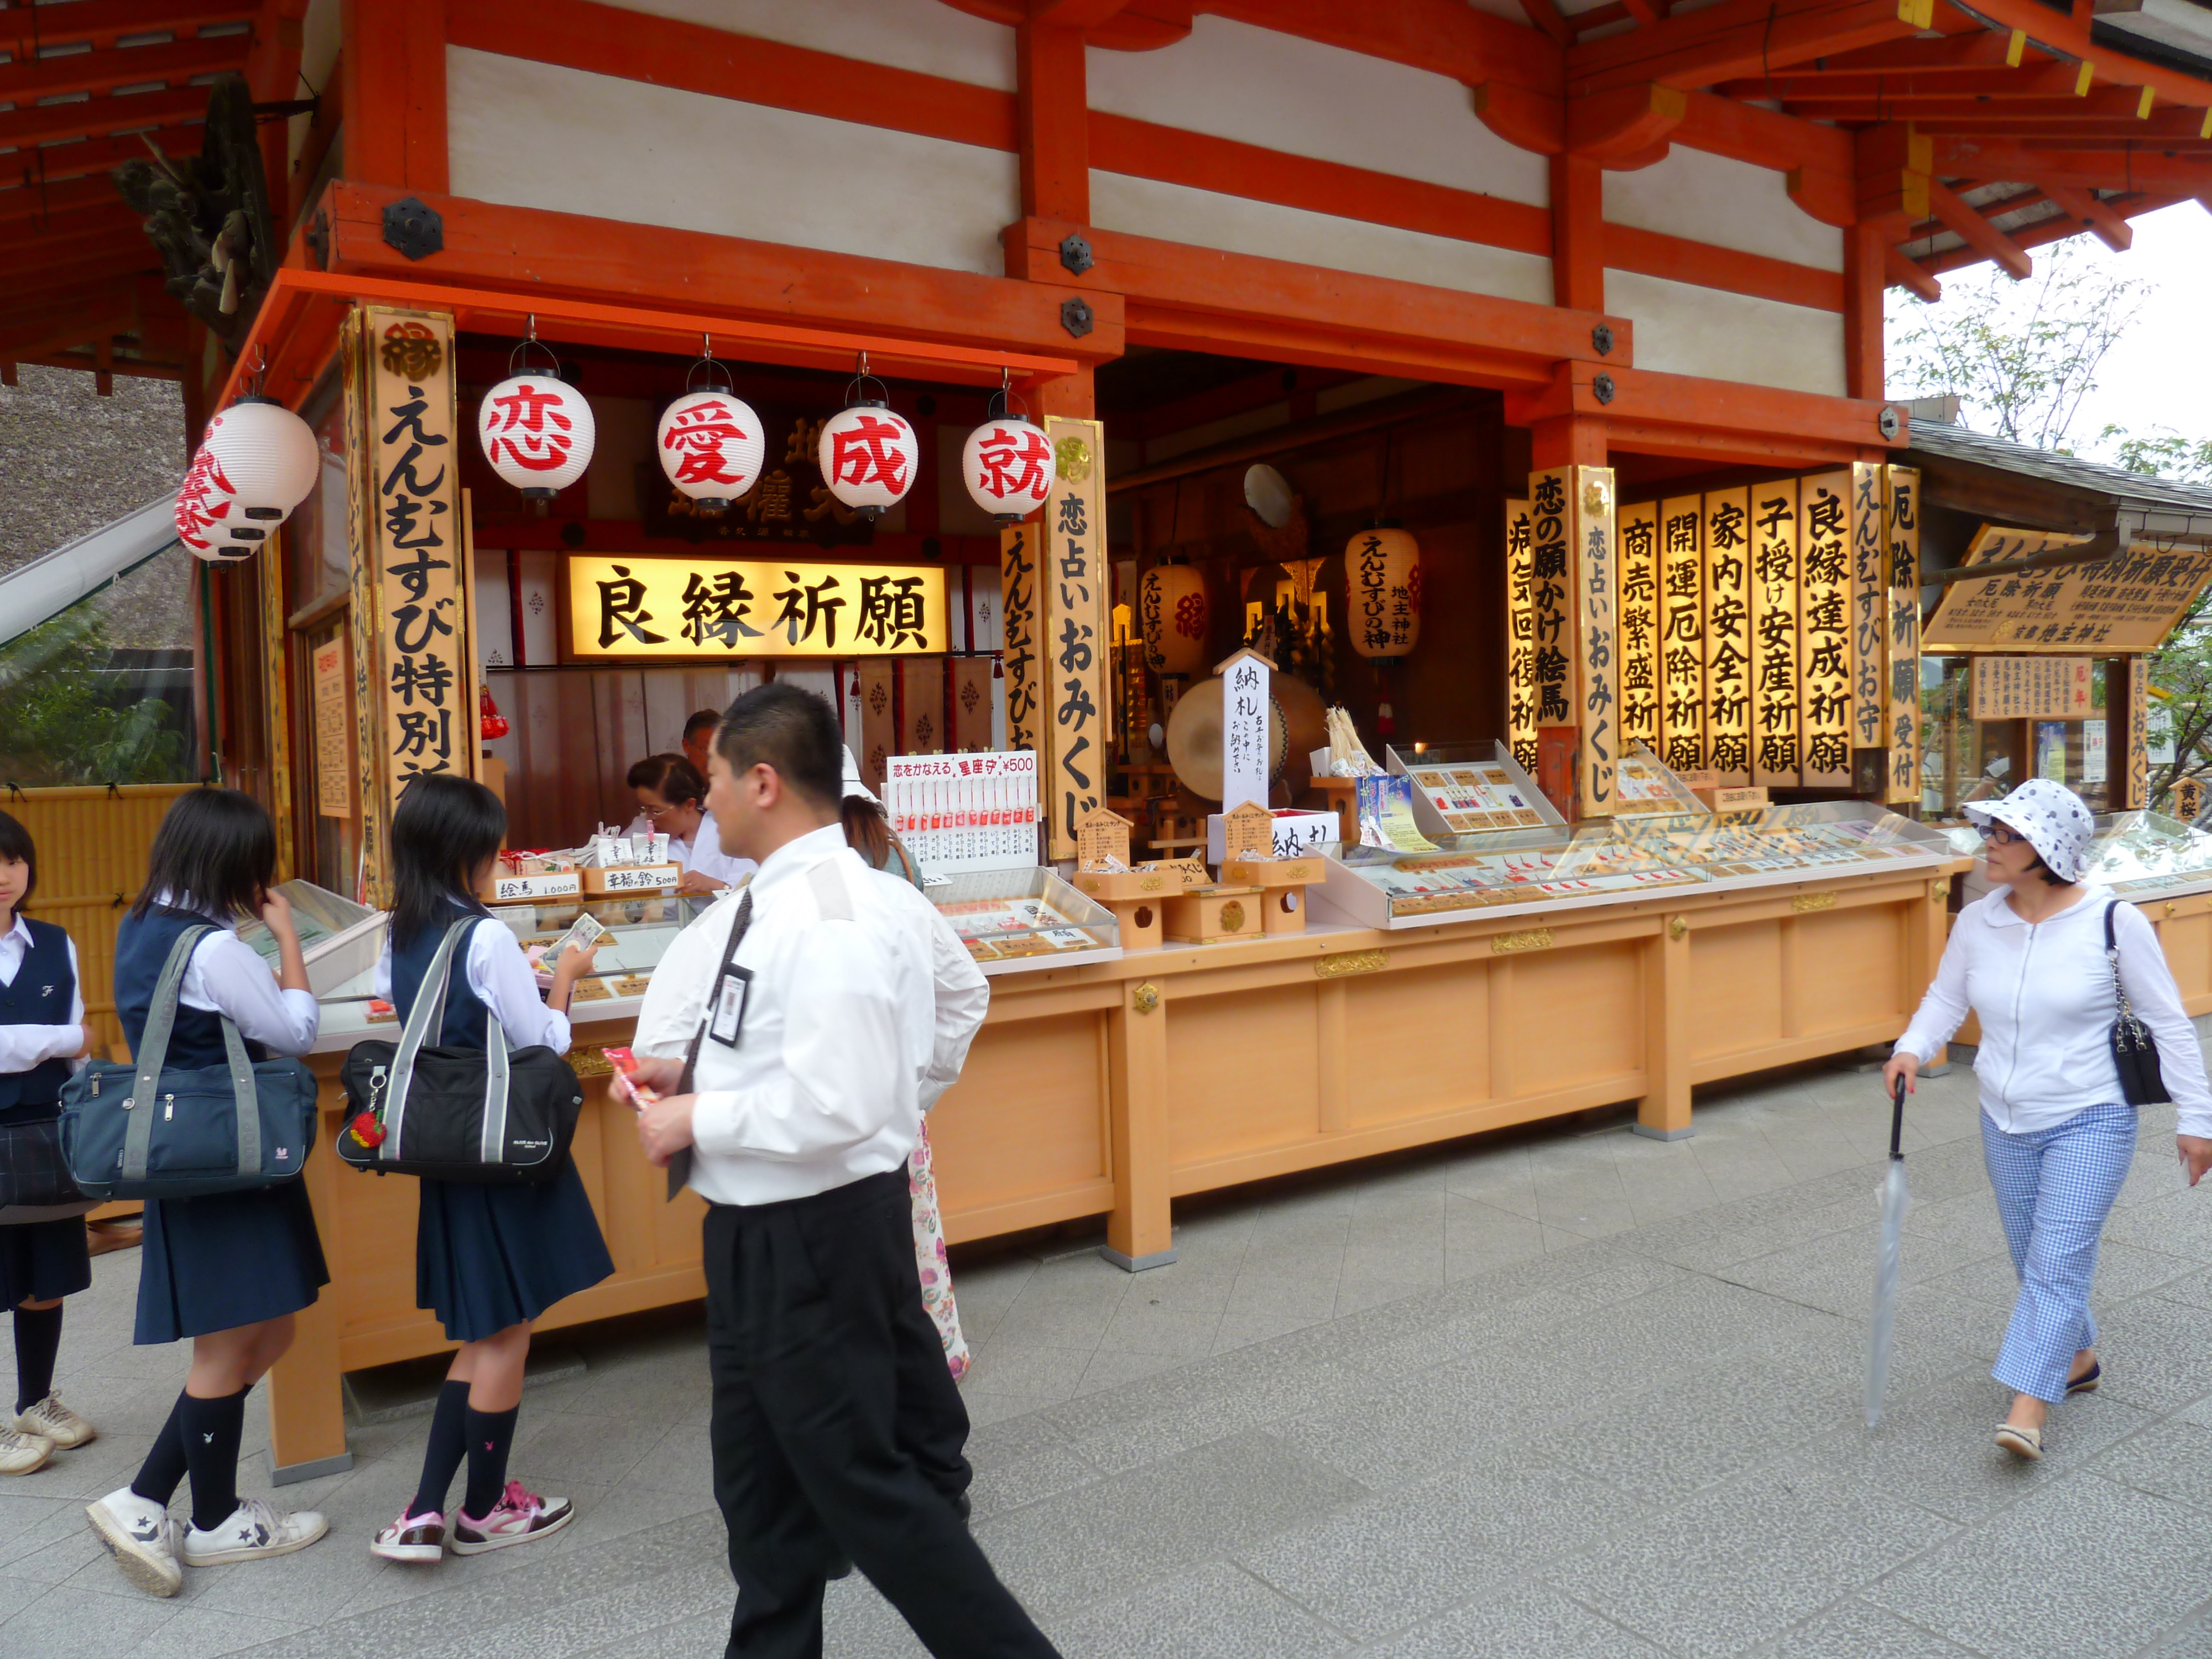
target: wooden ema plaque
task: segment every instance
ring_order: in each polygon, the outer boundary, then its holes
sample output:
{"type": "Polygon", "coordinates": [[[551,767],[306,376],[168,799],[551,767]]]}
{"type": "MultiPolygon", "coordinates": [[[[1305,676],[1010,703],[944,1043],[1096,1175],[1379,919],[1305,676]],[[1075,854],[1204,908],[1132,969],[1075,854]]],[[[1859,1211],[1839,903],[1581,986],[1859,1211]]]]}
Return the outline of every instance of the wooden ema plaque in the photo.
{"type": "Polygon", "coordinates": [[[1273,812],[1257,802],[1247,800],[1224,814],[1224,861],[1273,859],[1273,812]]]}
{"type": "Polygon", "coordinates": [[[1085,872],[1106,869],[1127,870],[1130,864],[1131,822],[1109,809],[1098,806],[1082,817],[1077,824],[1078,869],[1085,872]]]}

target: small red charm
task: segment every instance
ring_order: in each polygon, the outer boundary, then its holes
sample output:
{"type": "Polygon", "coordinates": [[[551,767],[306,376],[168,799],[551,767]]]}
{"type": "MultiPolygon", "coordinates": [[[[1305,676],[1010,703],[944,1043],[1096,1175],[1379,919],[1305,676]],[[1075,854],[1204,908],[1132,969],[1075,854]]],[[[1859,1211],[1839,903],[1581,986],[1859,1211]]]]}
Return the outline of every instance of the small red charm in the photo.
{"type": "Polygon", "coordinates": [[[349,1127],[349,1131],[356,1139],[363,1146],[371,1148],[378,1147],[386,1138],[386,1128],[372,1112],[365,1110],[357,1115],[349,1127]]]}

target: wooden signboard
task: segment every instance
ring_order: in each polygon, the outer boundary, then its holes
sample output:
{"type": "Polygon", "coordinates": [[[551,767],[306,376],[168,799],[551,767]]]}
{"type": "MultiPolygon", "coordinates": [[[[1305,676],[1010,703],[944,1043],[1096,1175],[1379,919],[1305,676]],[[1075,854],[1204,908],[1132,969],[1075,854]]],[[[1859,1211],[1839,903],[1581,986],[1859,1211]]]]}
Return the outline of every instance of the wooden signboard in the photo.
{"type": "Polygon", "coordinates": [[[1920,655],[1918,470],[1892,465],[1887,467],[1886,526],[1888,580],[1887,779],[1885,799],[1891,804],[1915,804],[1920,798],[1921,713],[1919,704],[1920,655]]]}
{"type": "Polygon", "coordinates": [[[2202,778],[2185,778],[2175,781],[2172,791],[2172,816],[2185,823],[2191,823],[2203,811],[2206,793],[2206,783],[2202,778]]]}
{"type": "Polygon", "coordinates": [[[1534,725],[1539,729],[1574,726],[1577,704],[1577,599],[1571,578],[1571,517],[1569,496],[1571,469],[1557,469],[1531,476],[1531,629],[1534,649],[1532,665],[1535,701],[1534,725]]]}
{"type": "Polygon", "coordinates": [[[1662,676],[1659,619],[1661,614],[1659,565],[1660,507],[1656,501],[1620,507],[1618,530],[1620,670],[1620,739],[1623,747],[1640,742],[1656,754],[1661,750],[1662,676]]]}
{"type": "Polygon", "coordinates": [[[1032,521],[1006,527],[1001,532],[1001,590],[1002,662],[1006,702],[1006,744],[1012,750],[1045,753],[1042,721],[1044,670],[1040,645],[1042,592],[1038,571],[1038,526],[1032,521]]]}
{"type": "Polygon", "coordinates": [[[1256,801],[1264,811],[1269,798],[1272,750],[1269,728],[1272,662],[1249,647],[1237,653],[1217,667],[1223,681],[1223,742],[1222,804],[1225,812],[1242,803],[1256,801]]]}
{"type": "Polygon", "coordinates": [[[351,817],[354,799],[350,737],[347,720],[348,669],[346,641],[336,636],[313,653],[313,719],[318,815],[343,819],[351,817]]]}
{"type": "Polygon", "coordinates": [[[1506,560],[1508,580],[1508,745],[1520,766],[1533,774],[1536,765],[1535,622],[1534,610],[1532,521],[1529,501],[1522,500],[1505,503],[1506,560]]]}
{"type": "Polygon", "coordinates": [[[1805,787],[1846,789],[1851,785],[1850,474],[1840,471],[1802,479],[1800,487],[1802,595],[1800,629],[1802,776],[1805,787]]]}
{"type": "MultiPolygon", "coordinates": [[[[2212,549],[2160,550],[2135,545],[2102,562],[1951,584],[1927,626],[1927,649],[1996,648],[2009,652],[2129,653],[2156,650],[2212,574],[2212,549]]],[[[1968,566],[2012,560],[2078,544],[2087,538],[1983,525],[1961,562],[1968,566]]]]}
{"type": "Polygon", "coordinates": [[[1976,656],[1971,662],[1971,716],[1977,721],[2008,720],[2085,720],[2092,714],[2092,659],[2083,657],[1976,656]]]}
{"type": "Polygon", "coordinates": [[[1850,715],[1850,741],[1855,750],[1883,749],[1887,701],[1887,589],[1884,544],[1887,505],[1885,469],[1879,464],[1856,463],[1850,470],[1851,702],[1850,715]]]}
{"type": "Polygon", "coordinates": [[[1753,781],[1760,786],[1793,787],[1801,781],[1802,757],[1799,625],[1801,572],[1796,480],[1765,483],[1751,488],[1749,503],[1752,544],[1753,781]]]}
{"type": "Polygon", "coordinates": [[[1615,480],[1612,468],[1576,467],[1572,498],[1574,544],[1579,554],[1574,572],[1578,598],[1577,676],[1580,691],[1580,754],[1577,770],[1581,817],[1609,817],[1617,805],[1617,769],[1623,745],[1620,734],[1620,652],[1619,625],[1619,581],[1614,550],[1615,480]]]}
{"type": "Polygon", "coordinates": [[[1739,489],[1705,495],[1703,505],[1704,571],[1706,606],[1705,652],[1707,767],[1719,784],[1749,786],[1752,781],[1753,650],[1748,491],[1739,489]]]}
{"type": "Polygon", "coordinates": [[[1130,863],[1131,821],[1105,807],[1097,808],[1085,815],[1078,824],[1078,867],[1081,870],[1101,870],[1117,865],[1126,870],[1130,863]]]}
{"type": "Polygon", "coordinates": [[[1705,629],[1701,500],[1690,495],[1666,501],[1660,507],[1662,597],[1659,651],[1663,684],[1661,714],[1661,742],[1653,748],[1676,772],[1697,772],[1706,767],[1705,651],[1705,629]]]}
{"type": "Polygon", "coordinates": [[[2124,667],[2127,688],[2124,751],[2118,775],[2121,794],[2118,810],[2137,810],[2148,807],[2149,762],[2148,744],[2148,677],[2145,660],[2139,656],[2129,659],[2124,667]]]}
{"type": "Polygon", "coordinates": [[[862,652],[878,654],[941,654],[948,648],[944,568],[940,566],[866,566],[791,560],[743,560],[726,557],[573,555],[567,559],[566,656],[579,662],[619,659],[715,660],[739,657],[830,657],[862,652]]]}
{"type": "Polygon", "coordinates": [[[1224,862],[1273,859],[1273,815],[1263,805],[1249,800],[1228,811],[1223,817],[1224,862]]]}
{"type": "Polygon", "coordinates": [[[1048,821],[1050,859],[1074,857],[1077,824],[1083,815],[1103,803],[1106,783],[1109,701],[1106,678],[1111,574],[1106,556],[1103,425],[1097,421],[1052,416],[1044,423],[1054,455],[1054,477],[1043,514],[1040,585],[1043,596],[1040,653],[1045,667],[1038,703],[1046,761],[1040,793],[1048,821]]]}

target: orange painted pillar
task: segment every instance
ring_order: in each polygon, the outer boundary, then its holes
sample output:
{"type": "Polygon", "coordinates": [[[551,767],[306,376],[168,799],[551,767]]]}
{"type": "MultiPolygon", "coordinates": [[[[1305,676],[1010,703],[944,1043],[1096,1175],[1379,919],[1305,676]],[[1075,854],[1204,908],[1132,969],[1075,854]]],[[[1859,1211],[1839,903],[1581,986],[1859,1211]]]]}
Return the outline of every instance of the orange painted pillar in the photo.
{"type": "Polygon", "coordinates": [[[341,101],[345,114],[343,176],[350,182],[402,186],[428,193],[446,193],[449,188],[447,118],[445,0],[342,0],[341,101]]]}
{"type": "Polygon", "coordinates": [[[1089,222],[1087,85],[1085,38],[1080,27],[1032,22],[1017,30],[1017,110],[1022,211],[1025,216],[1089,222]]]}
{"type": "Polygon", "coordinates": [[[1879,224],[1862,222],[1845,232],[1844,309],[1846,395],[1857,398],[1885,398],[1883,305],[1886,285],[1884,234],[1879,224]]]}

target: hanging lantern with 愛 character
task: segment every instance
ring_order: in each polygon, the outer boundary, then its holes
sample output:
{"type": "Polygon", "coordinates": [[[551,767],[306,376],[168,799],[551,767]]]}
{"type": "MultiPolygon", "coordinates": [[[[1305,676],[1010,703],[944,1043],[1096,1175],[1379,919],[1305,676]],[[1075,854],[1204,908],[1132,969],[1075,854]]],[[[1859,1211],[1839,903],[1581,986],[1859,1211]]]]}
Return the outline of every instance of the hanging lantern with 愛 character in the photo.
{"type": "Polygon", "coordinates": [[[817,447],[817,465],[834,499],[872,520],[903,499],[913,486],[918,468],[919,446],[914,429],[905,418],[889,408],[885,387],[867,373],[866,353],[861,353],[858,374],[848,387],[848,406],[823,423],[817,447]]]}
{"type": "Polygon", "coordinates": [[[1147,667],[1158,674],[1188,676],[1202,672],[1207,662],[1211,618],[1210,604],[1202,574],[1187,563],[1158,564],[1146,573],[1139,586],[1139,611],[1147,667]]]}
{"type": "Polygon", "coordinates": [[[559,378],[557,357],[551,374],[514,373],[530,347],[538,344],[533,316],[527,338],[518,344],[510,359],[510,376],[483,396],[478,419],[480,442],[496,474],[531,501],[549,501],[581,478],[588,469],[595,445],[595,419],[584,395],[559,378]]]}
{"type": "Polygon", "coordinates": [[[1010,406],[1012,399],[1008,374],[1000,392],[994,395],[987,420],[971,433],[963,450],[962,476],[971,499],[979,508],[1002,526],[1018,523],[1046,505],[1054,475],[1053,448],[1043,429],[1010,406]]]}
{"type": "Polygon", "coordinates": [[[760,477],[765,453],[765,429],[757,413],[735,394],[727,372],[712,357],[710,339],[687,379],[687,392],[672,404],[659,422],[655,449],[664,471],[674,489],[708,512],[722,512],[749,491],[760,477]],[[720,388],[690,389],[702,369],[722,380],[720,388]]]}

